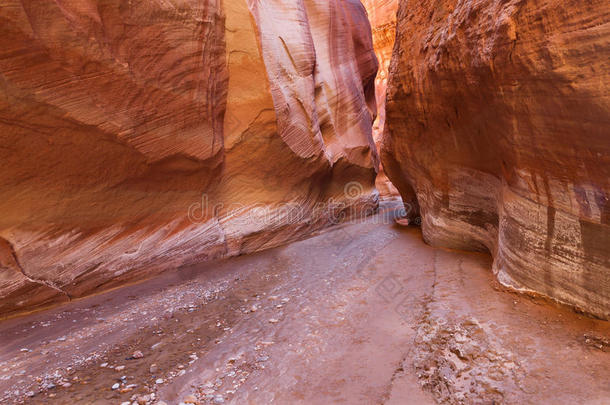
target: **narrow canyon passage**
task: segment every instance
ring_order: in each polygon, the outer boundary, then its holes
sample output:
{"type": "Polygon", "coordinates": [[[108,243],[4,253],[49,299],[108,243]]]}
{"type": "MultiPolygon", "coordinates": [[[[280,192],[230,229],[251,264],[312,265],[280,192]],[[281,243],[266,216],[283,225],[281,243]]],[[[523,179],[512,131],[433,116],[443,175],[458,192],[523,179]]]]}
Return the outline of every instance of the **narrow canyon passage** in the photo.
{"type": "Polygon", "coordinates": [[[610,91],[610,5],[607,1],[509,0],[162,0],[1,0],[0,9],[0,404],[197,405],[207,404],[264,405],[577,404],[610,405],[610,91]]]}
{"type": "Polygon", "coordinates": [[[399,227],[392,222],[401,203],[383,202],[380,213],[361,222],[329,228],[315,237],[260,253],[168,272],[149,281],[80,300],[52,309],[0,323],[0,402],[118,404],[135,401],[163,401],[168,404],[197,400],[203,403],[276,404],[423,404],[441,401],[448,403],[566,403],[605,404],[610,396],[610,350],[605,338],[610,332],[610,325],[548,302],[495,289],[489,255],[444,250],[423,244],[419,228],[399,227]]]}

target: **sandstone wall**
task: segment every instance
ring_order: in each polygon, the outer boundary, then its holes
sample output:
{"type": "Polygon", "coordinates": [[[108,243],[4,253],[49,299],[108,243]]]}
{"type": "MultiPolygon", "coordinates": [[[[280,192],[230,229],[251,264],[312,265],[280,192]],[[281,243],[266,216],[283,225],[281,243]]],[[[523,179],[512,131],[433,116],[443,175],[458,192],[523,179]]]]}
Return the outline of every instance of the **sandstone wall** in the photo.
{"type": "MultiPolygon", "coordinates": [[[[371,24],[374,50],[379,62],[379,67],[375,83],[375,91],[378,110],[377,117],[373,124],[373,138],[379,151],[385,122],[385,105],[388,74],[396,32],[396,14],[398,6],[398,0],[363,0],[362,2],[366,9],[371,24]]],[[[376,180],[376,187],[382,198],[393,198],[399,196],[399,192],[386,175],[382,165],[380,165],[378,174],[376,180]]]]}
{"type": "Polygon", "coordinates": [[[376,207],[376,195],[373,188],[377,158],[371,134],[375,103],[373,83],[377,67],[364,7],[356,0],[275,0],[262,3],[254,0],[171,0],[167,1],[79,0],[4,0],[0,5],[0,296],[0,315],[86,295],[186,264],[259,250],[293,240],[331,223],[344,206],[376,207]],[[320,209],[331,198],[346,205],[320,209]]]}
{"type": "Polygon", "coordinates": [[[385,121],[385,105],[387,82],[390,62],[395,39],[396,29],[396,16],[398,5],[398,0],[363,0],[362,2],[366,9],[371,24],[374,50],[379,62],[379,68],[375,83],[376,85],[376,97],[378,109],[378,114],[374,124],[373,133],[374,139],[377,140],[381,138],[385,121]]]}
{"type": "Polygon", "coordinates": [[[381,154],[384,167],[409,204],[420,204],[425,238],[428,243],[456,248],[488,250],[494,255],[494,271],[501,283],[512,288],[537,292],[604,318],[610,318],[610,57],[610,8],[605,1],[507,0],[425,1],[402,1],[399,6],[397,42],[390,68],[386,129],[381,154]]]}

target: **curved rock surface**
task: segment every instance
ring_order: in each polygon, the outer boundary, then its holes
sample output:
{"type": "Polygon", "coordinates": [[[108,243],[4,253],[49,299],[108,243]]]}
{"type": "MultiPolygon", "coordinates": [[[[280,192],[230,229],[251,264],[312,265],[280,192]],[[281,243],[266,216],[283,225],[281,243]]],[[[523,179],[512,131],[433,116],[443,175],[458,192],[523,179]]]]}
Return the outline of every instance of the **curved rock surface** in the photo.
{"type": "Polygon", "coordinates": [[[385,120],[385,108],[386,92],[389,69],[396,33],[396,16],[398,5],[398,0],[363,0],[362,2],[367,11],[371,25],[372,31],[374,50],[379,62],[379,68],[375,83],[376,83],[376,97],[378,109],[378,115],[373,128],[374,139],[377,140],[381,138],[383,131],[385,120]]]}
{"type": "Polygon", "coordinates": [[[501,284],[520,290],[540,293],[606,319],[610,318],[610,58],[610,9],[607,2],[596,0],[584,3],[571,1],[446,1],[400,2],[396,43],[390,69],[386,127],[381,155],[385,168],[409,205],[421,208],[425,241],[435,245],[490,251],[494,256],[494,271],[501,284]]]}
{"type": "Polygon", "coordinates": [[[343,216],[347,207],[374,208],[378,201],[372,185],[378,160],[370,132],[375,113],[374,79],[377,67],[364,7],[357,0],[278,0],[262,3],[252,0],[193,0],[154,2],[137,2],[86,0],[5,0],[0,6],[0,201],[0,316],[88,294],[149,276],[170,267],[259,250],[298,238],[343,216]]]}
{"type": "MultiPolygon", "coordinates": [[[[385,106],[388,72],[395,38],[396,28],[396,14],[398,6],[398,0],[363,0],[362,2],[367,10],[368,16],[371,24],[374,50],[379,62],[379,67],[377,76],[375,80],[376,98],[378,110],[377,117],[373,125],[373,135],[377,148],[379,149],[385,123],[385,106]]],[[[376,187],[382,198],[391,198],[399,196],[399,192],[386,175],[382,165],[380,165],[378,174],[376,180],[376,187]]]]}

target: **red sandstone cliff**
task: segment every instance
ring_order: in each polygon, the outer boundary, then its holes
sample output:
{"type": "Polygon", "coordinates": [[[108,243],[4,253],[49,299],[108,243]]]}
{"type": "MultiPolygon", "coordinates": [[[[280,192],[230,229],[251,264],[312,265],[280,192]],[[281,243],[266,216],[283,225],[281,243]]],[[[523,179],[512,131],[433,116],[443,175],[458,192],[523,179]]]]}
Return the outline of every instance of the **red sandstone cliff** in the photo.
{"type": "Polygon", "coordinates": [[[98,291],[188,263],[254,251],[295,239],[330,223],[336,213],[315,205],[333,198],[348,205],[375,207],[376,197],[372,189],[377,158],[370,130],[375,110],[374,82],[377,66],[365,11],[357,0],[275,0],[262,3],[252,0],[197,0],[154,2],[79,0],[5,0],[0,6],[0,251],[0,314],[98,291]],[[345,194],[344,186],[353,179],[361,184],[345,194]]]}
{"type": "Polygon", "coordinates": [[[541,1],[444,0],[440,1],[400,2],[398,17],[398,36],[390,69],[386,129],[381,155],[386,171],[408,201],[415,191],[422,212],[424,237],[430,244],[459,248],[490,250],[494,256],[494,271],[500,283],[517,289],[538,292],[604,318],[610,318],[610,54],[610,9],[607,2],[541,1]]]}

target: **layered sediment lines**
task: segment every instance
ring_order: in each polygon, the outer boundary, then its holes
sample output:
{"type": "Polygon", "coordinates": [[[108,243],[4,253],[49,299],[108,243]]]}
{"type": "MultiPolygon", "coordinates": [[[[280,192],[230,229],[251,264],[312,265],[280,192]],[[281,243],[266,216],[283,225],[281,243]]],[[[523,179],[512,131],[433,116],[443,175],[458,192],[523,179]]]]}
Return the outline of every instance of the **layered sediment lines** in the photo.
{"type": "MultiPolygon", "coordinates": [[[[375,89],[378,112],[377,117],[373,125],[373,138],[379,151],[385,122],[385,105],[388,74],[394,43],[396,31],[396,14],[398,6],[398,0],[363,0],[362,2],[367,10],[368,16],[371,24],[374,50],[379,62],[379,67],[377,76],[375,80],[375,89]]],[[[382,198],[391,198],[399,196],[399,192],[386,175],[382,165],[380,165],[379,171],[376,181],[376,186],[382,198]]]]}
{"type": "Polygon", "coordinates": [[[586,3],[570,1],[444,1],[400,2],[397,20],[397,42],[390,68],[386,125],[381,154],[385,170],[400,190],[406,203],[421,209],[424,237],[428,243],[456,248],[487,250],[494,255],[494,272],[501,283],[516,289],[540,293],[606,319],[610,318],[610,61],[610,8],[606,2],[596,0],[586,3]]]}
{"type": "Polygon", "coordinates": [[[374,208],[378,202],[373,186],[378,159],[371,134],[371,123],[375,116],[374,79],[377,67],[365,10],[357,0],[278,0],[262,4],[253,0],[198,0],[155,2],[134,2],[87,0],[6,0],[0,8],[0,204],[0,316],[103,290],[186,264],[259,250],[299,238],[340,218],[348,208],[374,208]]]}

